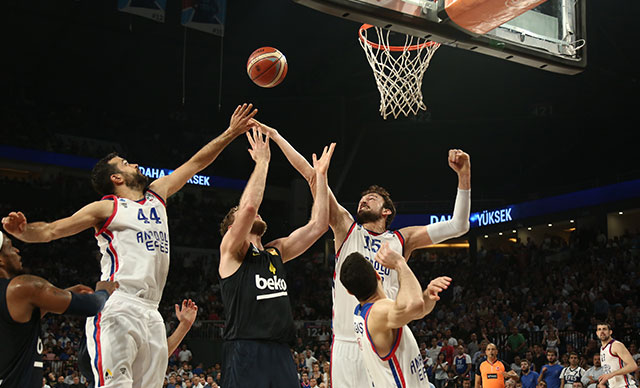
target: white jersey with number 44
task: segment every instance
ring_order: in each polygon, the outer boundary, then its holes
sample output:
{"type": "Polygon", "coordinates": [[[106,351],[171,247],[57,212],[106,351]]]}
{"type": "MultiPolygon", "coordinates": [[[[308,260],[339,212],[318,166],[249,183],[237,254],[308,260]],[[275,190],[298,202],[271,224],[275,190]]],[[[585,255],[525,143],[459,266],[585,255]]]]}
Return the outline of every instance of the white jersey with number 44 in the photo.
{"type": "Polygon", "coordinates": [[[164,200],[151,190],[146,190],[142,200],[135,201],[115,196],[106,196],[102,200],[112,200],[114,204],[113,213],[95,235],[101,254],[101,280],[119,281],[119,287],[118,292],[122,292],[158,303],[165,285],[169,267],[169,242],[168,221],[164,200]]]}
{"type": "Polygon", "coordinates": [[[351,226],[342,245],[336,254],[335,270],[333,277],[333,312],[332,323],[335,340],[355,342],[356,338],[353,329],[353,316],[354,310],[359,303],[355,297],[348,292],[339,279],[342,263],[351,253],[359,252],[370,262],[382,279],[383,288],[388,298],[395,300],[398,291],[399,285],[397,272],[384,267],[373,258],[383,244],[389,243],[389,248],[403,255],[404,239],[400,232],[388,230],[380,234],[366,230],[363,226],[354,222],[351,226]]]}

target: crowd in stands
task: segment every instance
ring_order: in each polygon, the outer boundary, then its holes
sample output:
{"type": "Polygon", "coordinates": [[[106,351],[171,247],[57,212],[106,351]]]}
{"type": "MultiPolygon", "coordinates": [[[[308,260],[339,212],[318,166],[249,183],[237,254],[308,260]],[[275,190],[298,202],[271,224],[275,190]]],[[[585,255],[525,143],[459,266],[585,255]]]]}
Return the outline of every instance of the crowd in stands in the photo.
{"type": "MultiPolygon", "coordinates": [[[[481,250],[473,256],[465,249],[416,251],[408,263],[424,286],[436,276],[447,275],[454,279],[451,287],[430,315],[410,325],[419,343],[430,380],[439,388],[459,388],[472,382],[487,343],[496,343],[504,362],[521,376],[521,381],[508,383],[530,388],[522,377],[528,369],[539,374],[549,362],[547,350],[555,351],[562,368],[582,368],[580,380],[585,388],[598,388],[587,377],[597,369],[594,355],[598,353],[600,344],[595,336],[595,323],[601,319],[611,322],[614,337],[626,343],[635,359],[640,359],[636,344],[640,343],[640,311],[638,307],[640,283],[640,233],[633,231],[609,238],[597,230],[578,227],[567,241],[551,234],[540,241],[519,241],[506,248],[481,250]]],[[[209,189],[197,195],[189,188],[168,200],[172,250],[170,271],[160,308],[166,322],[168,335],[177,324],[172,306],[186,298],[192,298],[199,306],[198,317],[190,335],[207,336],[200,329],[204,321],[224,321],[224,316],[217,274],[218,224],[238,198],[209,189]]],[[[289,293],[296,322],[296,341],[292,346],[292,356],[297,366],[302,387],[330,387],[331,301],[332,261],[325,257],[324,242],[320,242],[301,257],[287,264],[289,293]]],[[[70,215],[84,205],[99,198],[90,188],[88,175],[48,173],[42,176],[0,177],[3,199],[0,203],[0,214],[21,209],[30,221],[51,220],[70,215]]],[[[53,114],[44,110],[32,116],[33,108],[4,110],[1,114],[4,126],[14,128],[3,141],[8,144],[96,157],[111,151],[110,145],[99,148],[56,136],[73,122],[78,133],[85,127],[121,130],[127,126],[116,120],[90,120],[78,126],[78,117],[96,117],[79,108],[53,114]],[[33,131],[41,131],[40,136],[32,137],[33,131]]],[[[63,288],[80,283],[94,285],[99,276],[98,252],[92,233],[86,232],[47,244],[25,244],[15,241],[20,250],[25,269],[63,288]]],[[[77,370],[77,351],[84,329],[84,319],[48,315],[43,319],[42,334],[46,371],[44,385],[53,388],[84,387],[84,379],[77,370]]],[[[215,388],[220,384],[220,364],[203,365],[198,354],[188,348],[189,336],[170,358],[165,387],[215,388]]],[[[287,209],[281,202],[272,202],[260,209],[273,237],[279,237],[290,232],[287,209]]],[[[172,147],[164,154],[172,164],[181,145],[167,142],[172,147]]],[[[557,388],[554,381],[549,381],[546,388],[557,388]]],[[[196,142],[204,144],[205,135],[196,142]]]]}

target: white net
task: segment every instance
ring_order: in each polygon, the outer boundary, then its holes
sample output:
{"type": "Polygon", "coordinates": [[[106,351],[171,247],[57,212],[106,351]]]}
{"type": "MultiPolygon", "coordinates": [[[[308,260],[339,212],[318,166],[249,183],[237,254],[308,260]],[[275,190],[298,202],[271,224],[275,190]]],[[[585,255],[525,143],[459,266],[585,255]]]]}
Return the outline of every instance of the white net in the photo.
{"type": "Polygon", "coordinates": [[[417,114],[419,110],[426,110],[427,108],[423,101],[422,90],[423,77],[433,55],[441,44],[408,35],[405,36],[404,46],[392,46],[389,41],[390,31],[374,26],[372,27],[365,25],[360,30],[360,43],[366,54],[369,63],[373,71],[377,86],[381,97],[379,109],[383,120],[392,115],[395,119],[401,114],[407,116],[411,114],[417,114]],[[374,43],[367,38],[367,32],[371,29],[375,29],[378,40],[374,43]]]}

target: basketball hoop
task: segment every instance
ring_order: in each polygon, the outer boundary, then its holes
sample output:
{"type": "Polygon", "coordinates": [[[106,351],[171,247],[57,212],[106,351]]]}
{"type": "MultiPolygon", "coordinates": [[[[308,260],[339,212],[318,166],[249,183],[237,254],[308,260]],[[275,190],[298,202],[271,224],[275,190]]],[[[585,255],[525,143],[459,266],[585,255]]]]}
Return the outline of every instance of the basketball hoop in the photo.
{"type": "Polygon", "coordinates": [[[401,114],[407,116],[411,113],[415,115],[420,110],[427,110],[421,91],[423,76],[435,51],[440,47],[439,43],[407,35],[403,46],[389,45],[389,30],[385,31],[381,28],[364,23],[359,30],[359,41],[366,54],[369,63],[373,71],[381,98],[379,110],[384,120],[392,114],[395,119],[401,114]],[[370,41],[367,36],[367,31],[373,27],[377,31],[378,43],[370,41]]]}

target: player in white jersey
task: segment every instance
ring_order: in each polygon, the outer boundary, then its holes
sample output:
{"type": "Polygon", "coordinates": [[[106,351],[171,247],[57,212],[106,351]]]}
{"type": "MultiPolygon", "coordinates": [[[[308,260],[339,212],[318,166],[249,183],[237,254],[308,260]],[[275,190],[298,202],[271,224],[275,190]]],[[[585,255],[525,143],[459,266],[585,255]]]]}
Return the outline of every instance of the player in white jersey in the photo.
{"type": "Polygon", "coordinates": [[[615,340],[611,337],[612,331],[608,323],[601,322],[596,325],[596,334],[601,341],[600,358],[604,373],[598,379],[600,384],[608,383],[608,388],[636,388],[637,386],[631,375],[638,369],[638,367],[631,354],[622,342],[615,340]]]}
{"type": "Polygon", "coordinates": [[[167,341],[163,320],[157,309],[166,280],[169,266],[169,236],[165,200],[183,187],[192,176],[211,164],[231,141],[248,130],[257,111],[250,105],[244,104],[235,110],[227,130],[206,145],[185,163],[170,174],[149,183],[138,167],[114,153],[108,155],[97,163],[92,172],[92,185],[104,198],[87,205],[69,217],[52,222],[28,222],[22,212],[12,212],[2,220],[5,230],[24,242],[47,242],[76,234],[93,227],[101,253],[101,280],[119,281],[120,289],[108,300],[101,314],[86,321],[87,345],[97,386],[138,387],[161,387],[167,364],[167,341]]]}
{"type": "MultiPolygon", "coordinates": [[[[353,311],[358,302],[355,297],[347,293],[339,280],[341,266],[346,257],[353,252],[359,252],[365,257],[371,259],[385,241],[390,243],[392,249],[409,259],[413,251],[466,233],[469,228],[470,196],[470,159],[468,154],[458,149],[453,149],[448,151],[448,165],[458,174],[458,188],[453,215],[450,220],[423,226],[412,226],[393,231],[388,230],[395,213],[395,208],[387,191],[379,186],[372,186],[363,193],[358,205],[356,220],[338,201],[330,191],[330,226],[334,234],[336,257],[333,284],[333,337],[331,361],[331,379],[333,388],[357,388],[366,377],[357,346],[355,334],[351,328],[353,311]]],[[[262,131],[268,134],[273,141],[277,143],[289,161],[308,182],[314,193],[315,175],[313,168],[276,130],[262,123],[258,123],[262,131]]],[[[391,269],[388,274],[382,273],[384,289],[392,299],[397,291],[397,275],[391,269]]]]}
{"type": "Polygon", "coordinates": [[[432,280],[424,292],[420,289],[420,284],[402,256],[390,248],[389,243],[384,243],[374,258],[386,268],[394,269],[398,276],[399,290],[395,301],[387,297],[383,289],[381,276],[359,252],[352,253],[345,259],[340,272],[341,281],[350,293],[356,297],[359,302],[354,311],[352,329],[356,336],[359,349],[362,354],[365,367],[370,377],[371,387],[380,388],[427,388],[429,383],[423,360],[417,342],[407,324],[413,320],[421,318],[433,310],[439,298],[438,294],[449,286],[451,281],[450,277],[442,277],[432,280]]]}

